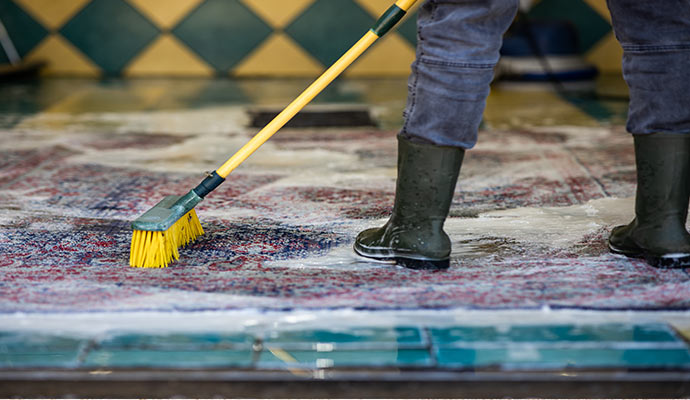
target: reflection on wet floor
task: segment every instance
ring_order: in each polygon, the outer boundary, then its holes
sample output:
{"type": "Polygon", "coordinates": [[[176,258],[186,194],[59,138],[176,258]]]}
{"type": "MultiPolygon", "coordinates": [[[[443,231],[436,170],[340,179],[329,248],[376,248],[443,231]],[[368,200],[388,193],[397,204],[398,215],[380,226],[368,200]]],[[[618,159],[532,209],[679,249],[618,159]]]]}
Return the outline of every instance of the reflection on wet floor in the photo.
{"type": "MultiPolygon", "coordinates": [[[[4,117],[32,115],[38,112],[78,114],[185,110],[219,106],[246,105],[279,107],[285,105],[311,82],[307,79],[249,79],[245,80],[215,79],[175,79],[95,80],[74,78],[0,85],[0,112],[4,117]]],[[[552,125],[580,125],[591,126],[597,123],[619,123],[624,120],[627,103],[627,91],[621,77],[604,75],[596,83],[593,90],[577,91],[568,94],[566,100],[548,84],[515,87],[501,83],[495,85],[489,98],[485,119],[490,126],[497,129],[552,125]]],[[[345,79],[337,81],[326,89],[314,100],[314,104],[366,104],[375,108],[379,120],[385,129],[394,129],[401,121],[401,111],[406,99],[406,80],[398,78],[386,79],[345,79]]]]}

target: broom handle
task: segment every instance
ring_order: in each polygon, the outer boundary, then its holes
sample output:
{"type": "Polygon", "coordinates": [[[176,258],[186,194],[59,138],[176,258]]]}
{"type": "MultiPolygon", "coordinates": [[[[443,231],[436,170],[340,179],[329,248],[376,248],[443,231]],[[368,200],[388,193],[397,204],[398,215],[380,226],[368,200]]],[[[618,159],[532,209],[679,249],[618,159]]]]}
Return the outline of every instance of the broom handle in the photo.
{"type": "Polygon", "coordinates": [[[377,22],[374,27],[370,30],[339,59],[318,78],[280,113],[220,167],[215,171],[220,177],[225,178],[293,117],[337,77],[368,48],[398,22],[406,12],[418,0],[399,0],[386,11],[377,22]]]}
{"type": "Polygon", "coordinates": [[[21,59],[3,23],[0,20],[0,43],[11,65],[17,65],[20,63],[21,59]]]}

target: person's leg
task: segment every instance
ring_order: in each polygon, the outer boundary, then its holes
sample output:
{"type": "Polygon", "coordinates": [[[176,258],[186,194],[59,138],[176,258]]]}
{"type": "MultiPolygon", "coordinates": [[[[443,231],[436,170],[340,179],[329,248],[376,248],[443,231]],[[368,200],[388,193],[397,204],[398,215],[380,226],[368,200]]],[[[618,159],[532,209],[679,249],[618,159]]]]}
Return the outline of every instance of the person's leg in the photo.
{"type": "Polygon", "coordinates": [[[391,217],[384,227],[366,230],[357,237],[354,246],[355,251],[362,256],[382,260],[395,260],[398,264],[411,268],[444,268],[449,265],[450,241],[443,229],[443,224],[447,216],[465,150],[474,146],[493,75],[493,68],[498,60],[502,37],[517,12],[518,0],[428,0],[420,8],[418,18],[418,40],[416,57],[408,83],[408,101],[404,112],[405,122],[398,136],[398,175],[394,208],[391,217]]]}
{"type": "Polygon", "coordinates": [[[477,132],[482,117],[502,42],[502,37],[517,13],[518,0],[428,0],[419,8],[416,59],[412,65],[412,71],[408,81],[408,94],[407,105],[404,111],[405,122],[400,132],[400,136],[422,143],[470,149],[476,144],[477,132]]]}
{"type": "Polygon", "coordinates": [[[623,75],[631,91],[627,129],[634,136],[637,173],[637,184],[635,218],[629,225],[614,228],[609,239],[609,246],[612,251],[632,257],[644,257],[652,265],[659,267],[679,267],[690,266],[690,236],[685,227],[690,197],[690,11],[690,0],[661,0],[652,2],[632,0],[608,0],[616,36],[624,49],[623,75]]]}

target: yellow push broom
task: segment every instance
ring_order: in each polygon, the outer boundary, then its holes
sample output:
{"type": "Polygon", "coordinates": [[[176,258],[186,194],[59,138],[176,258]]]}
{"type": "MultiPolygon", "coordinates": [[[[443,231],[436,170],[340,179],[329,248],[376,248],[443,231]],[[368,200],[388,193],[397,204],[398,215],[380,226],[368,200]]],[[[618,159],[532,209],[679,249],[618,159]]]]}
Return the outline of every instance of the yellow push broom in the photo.
{"type": "Polygon", "coordinates": [[[166,267],[175,259],[179,259],[178,247],[183,246],[204,233],[194,208],[202,199],[221,184],[229,174],[282,127],[327,86],[380,37],[387,33],[407,12],[417,0],[399,0],[378,19],[374,26],[364,36],[255,136],[220,167],[206,178],[195,188],[184,196],[168,196],[132,223],[133,233],[130,252],[130,265],[134,267],[144,267],[157,268],[166,267]]]}

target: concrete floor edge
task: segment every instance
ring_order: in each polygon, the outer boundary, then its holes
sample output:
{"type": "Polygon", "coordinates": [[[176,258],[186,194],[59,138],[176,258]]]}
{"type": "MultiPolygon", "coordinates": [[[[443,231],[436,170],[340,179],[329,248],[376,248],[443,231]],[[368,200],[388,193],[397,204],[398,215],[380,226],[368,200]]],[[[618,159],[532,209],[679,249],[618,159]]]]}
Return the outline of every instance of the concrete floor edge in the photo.
{"type": "Polygon", "coordinates": [[[0,373],[0,396],[13,397],[107,397],[111,398],[162,397],[187,397],[208,398],[216,396],[266,398],[312,398],[316,397],[349,398],[375,397],[382,398],[409,398],[432,397],[464,398],[493,397],[623,398],[686,397],[690,394],[690,373],[665,372],[661,373],[639,372],[602,373],[598,372],[576,373],[540,373],[442,372],[398,371],[387,374],[374,371],[360,371],[356,373],[335,373],[330,376],[304,378],[285,371],[254,374],[244,372],[208,371],[180,371],[176,373],[140,370],[95,374],[85,371],[36,371],[0,373]]]}

